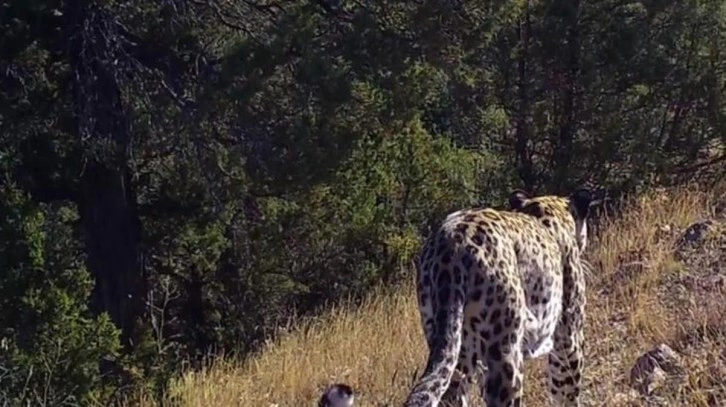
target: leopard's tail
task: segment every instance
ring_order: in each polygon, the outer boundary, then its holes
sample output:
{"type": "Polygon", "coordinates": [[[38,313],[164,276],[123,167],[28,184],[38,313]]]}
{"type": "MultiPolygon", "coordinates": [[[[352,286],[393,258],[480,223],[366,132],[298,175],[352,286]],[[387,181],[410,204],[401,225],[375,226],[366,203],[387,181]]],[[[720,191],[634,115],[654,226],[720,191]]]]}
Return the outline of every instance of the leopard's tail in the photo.
{"type": "MultiPolygon", "coordinates": [[[[441,265],[427,288],[433,303],[434,315],[433,332],[427,364],[423,374],[413,388],[404,405],[408,407],[436,407],[447,389],[454,373],[458,359],[462,340],[462,330],[467,282],[466,270],[463,275],[455,275],[453,264],[461,264],[458,257],[470,255],[466,253],[461,253],[449,252],[452,258],[447,266],[441,265]]],[[[456,268],[460,274],[463,270],[456,268]]]]}

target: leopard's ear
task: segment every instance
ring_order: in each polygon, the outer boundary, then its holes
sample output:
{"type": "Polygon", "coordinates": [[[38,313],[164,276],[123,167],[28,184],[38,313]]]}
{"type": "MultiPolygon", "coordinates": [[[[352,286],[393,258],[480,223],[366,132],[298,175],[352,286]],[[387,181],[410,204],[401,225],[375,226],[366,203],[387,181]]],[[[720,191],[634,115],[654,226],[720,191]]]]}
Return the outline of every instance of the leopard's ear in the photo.
{"type": "Polygon", "coordinates": [[[525,204],[531,197],[527,193],[522,190],[517,189],[512,191],[509,197],[508,203],[511,210],[518,210],[522,208],[525,204]]]}
{"type": "Polygon", "coordinates": [[[595,203],[592,192],[586,188],[580,188],[572,193],[569,198],[570,200],[570,204],[574,212],[578,219],[584,219],[588,216],[590,207],[595,203]]]}

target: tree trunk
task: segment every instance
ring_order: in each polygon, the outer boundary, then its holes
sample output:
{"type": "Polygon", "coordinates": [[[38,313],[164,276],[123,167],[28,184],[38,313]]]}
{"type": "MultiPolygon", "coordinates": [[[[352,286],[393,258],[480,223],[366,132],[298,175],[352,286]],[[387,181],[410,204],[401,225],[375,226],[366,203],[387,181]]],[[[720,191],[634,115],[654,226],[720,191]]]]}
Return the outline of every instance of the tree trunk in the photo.
{"type": "Polygon", "coordinates": [[[531,31],[530,13],[528,0],[524,14],[519,23],[519,39],[521,50],[518,61],[518,77],[517,81],[518,95],[518,103],[517,116],[515,122],[515,154],[517,158],[517,164],[519,177],[522,182],[525,189],[531,191],[534,187],[535,181],[535,177],[530,148],[530,131],[529,127],[530,103],[528,91],[528,84],[529,80],[527,67],[529,55],[529,46],[531,31]]]}
{"type": "Polygon", "coordinates": [[[120,81],[124,77],[120,38],[115,31],[116,25],[112,17],[91,2],[67,2],[65,13],[65,36],[69,44],[68,52],[72,68],[73,89],[74,126],[84,152],[84,164],[78,201],[86,243],[87,264],[96,282],[92,297],[92,306],[95,312],[108,312],[112,320],[122,331],[122,343],[128,350],[138,341],[135,323],[145,310],[146,286],[140,259],[140,222],[137,211],[137,205],[128,165],[131,137],[128,115],[122,99],[120,81]]]}
{"type": "Polygon", "coordinates": [[[574,139],[577,129],[577,90],[580,70],[580,45],[579,30],[580,0],[569,3],[570,8],[565,16],[567,29],[566,33],[567,43],[563,59],[560,64],[560,74],[564,81],[561,91],[560,121],[557,140],[558,144],[555,147],[553,160],[554,166],[554,188],[556,193],[565,194],[572,186],[570,176],[572,157],[574,153],[574,139]]]}
{"type": "Polygon", "coordinates": [[[139,240],[140,236],[140,222],[137,214],[135,197],[132,191],[128,169],[108,169],[101,163],[92,162],[87,165],[82,181],[82,189],[80,205],[82,222],[86,238],[87,262],[90,270],[96,281],[91,302],[96,312],[108,312],[113,321],[122,331],[122,344],[128,348],[134,346],[138,339],[135,324],[137,319],[144,311],[144,300],[146,296],[146,286],[140,262],[139,240]]]}

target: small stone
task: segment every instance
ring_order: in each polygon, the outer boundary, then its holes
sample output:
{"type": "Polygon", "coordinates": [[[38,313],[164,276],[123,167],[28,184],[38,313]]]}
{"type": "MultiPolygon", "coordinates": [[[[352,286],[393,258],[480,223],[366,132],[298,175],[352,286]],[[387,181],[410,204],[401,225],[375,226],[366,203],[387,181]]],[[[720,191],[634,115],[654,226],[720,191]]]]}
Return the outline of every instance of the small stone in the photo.
{"type": "Polygon", "coordinates": [[[688,227],[679,241],[677,246],[685,246],[693,244],[698,243],[703,240],[707,233],[712,229],[714,222],[711,220],[700,220],[688,227]]]}
{"type": "Polygon", "coordinates": [[[630,373],[630,382],[631,386],[643,395],[648,395],[652,394],[654,390],[662,386],[669,378],[682,375],[684,371],[680,356],[671,348],[665,344],[660,344],[637,359],[630,373]]]}

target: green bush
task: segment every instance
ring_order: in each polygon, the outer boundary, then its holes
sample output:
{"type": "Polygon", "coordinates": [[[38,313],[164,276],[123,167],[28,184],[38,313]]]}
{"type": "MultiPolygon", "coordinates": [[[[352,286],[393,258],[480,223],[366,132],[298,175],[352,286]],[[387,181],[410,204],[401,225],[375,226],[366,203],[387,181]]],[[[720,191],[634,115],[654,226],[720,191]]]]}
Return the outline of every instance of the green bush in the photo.
{"type": "Polygon", "coordinates": [[[114,357],[118,349],[118,332],[105,314],[98,316],[90,315],[86,304],[92,289],[92,282],[85,268],[81,249],[72,235],[72,223],[78,219],[72,204],[40,205],[31,202],[27,196],[11,185],[5,184],[0,189],[0,277],[0,405],[87,405],[93,402],[103,402],[109,395],[104,388],[99,368],[101,359],[114,357]]]}

